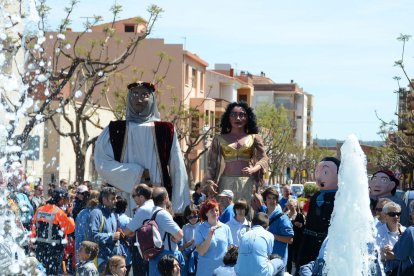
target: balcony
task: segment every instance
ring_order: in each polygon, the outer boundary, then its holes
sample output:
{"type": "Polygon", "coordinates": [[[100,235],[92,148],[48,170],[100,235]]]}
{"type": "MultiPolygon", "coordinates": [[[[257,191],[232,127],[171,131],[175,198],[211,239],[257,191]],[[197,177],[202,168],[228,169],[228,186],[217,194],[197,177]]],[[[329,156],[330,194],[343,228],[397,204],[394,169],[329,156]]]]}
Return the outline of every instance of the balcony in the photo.
{"type": "Polygon", "coordinates": [[[220,114],[224,113],[227,106],[230,102],[226,100],[222,99],[215,99],[215,111],[216,113],[220,113],[220,114]]]}

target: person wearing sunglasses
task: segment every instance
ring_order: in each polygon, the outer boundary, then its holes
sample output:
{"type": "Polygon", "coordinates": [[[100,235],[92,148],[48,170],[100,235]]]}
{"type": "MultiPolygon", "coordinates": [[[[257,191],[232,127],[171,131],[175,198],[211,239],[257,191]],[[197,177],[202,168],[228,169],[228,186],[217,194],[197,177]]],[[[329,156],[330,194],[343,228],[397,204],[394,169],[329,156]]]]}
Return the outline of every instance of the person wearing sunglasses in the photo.
{"type": "Polygon", "coordinates": [[[387,198],[379,198],[376,204],[375,208],[375,212],[374,221],[377,228],[381,226],[385,223],[386,215],[387,214],[383,213],[383,209],[384,205],[390,202],[392,202],[393,201],[387,198]]]}
{"type": "MultiPolygon", "coordinates": [[[[178,215],[183,213],[184,209],[190,202],[190,196],[188,184],[188,178],[176,132],[173,123],[160,121],[160,114],[157,107],[156,92],[155,86],[148,82],[134,82],[127,86],[126,120],[113,121],[106,127],[98,138],[95,147],[95,166],[98,173],[106,182],[129,194],[137,183],[150,183],[155,186],[161,186],[165,187],[171,199],[174,212],[178,215]]],[[[130,208],[126,214],[131,215],[134,204],[129,204],[130,208]]],[[[132,198],[128,197],[131,202],[132,198]]]]}
{"type": "Polygon", "coordinates": [[[220,135],[216,135],[213,140],[211,146],[208,156],[207,168],[203,182],[205,188],[210,198],[224,190],[229,190],[233,191],[235,199],[244,198],[249,201],[252,197],[252,190],[258,187],[259,182],[262,182],[264,173],[268,166],[268,160],[262,139],[258,132],[259,131],[256,120],[256,116],[251,108],[244,101],[230,103],[227,107],[221,118],[221,128],[220,135]],[[220,174],[222,159],[224,159],[224,172],[220,174]]]}
{"type": "Polygon", "coordinates": [[[200,224],[199,215],[199,211],[198,207],[194,204],[189,204],[186,208],[184,212],[184,216],[187,222],[183,227],[183,244],[180,248],[185,259],[186,263],[185,267],[185,271],[190,275],[195,275],[197,268],[198,253],[195,250],[195,245],[194,241],[196,228],[200,224]]]}
{"type": "Polygon", "coordinates": [[[406,228],[400,224],[401,209],[400,205],[394,202],[390,202],[385,204],[381,211],[385,214],[385,223],[378,228],[378,232],[376,240],[381,252],[381,260],[384,264],[384,270],[387,275],[397,275],[396,272],[398,268],[399,263],[393,257],[393,248],[396,243],[406,228]]]}

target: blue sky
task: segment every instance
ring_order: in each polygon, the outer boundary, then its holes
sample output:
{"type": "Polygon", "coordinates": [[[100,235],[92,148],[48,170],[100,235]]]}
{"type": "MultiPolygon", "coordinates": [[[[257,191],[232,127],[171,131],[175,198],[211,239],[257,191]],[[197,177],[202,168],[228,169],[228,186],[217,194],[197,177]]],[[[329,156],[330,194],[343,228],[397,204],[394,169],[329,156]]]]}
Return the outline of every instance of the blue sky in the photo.
{"type": "MultiPolygon", "coordinates": [[[[231,0],[223,1],[213,0],[205,1],[183,0],[146,1],[118,0],[123,9],[119,19],[137,16],[148,17],[146,9],[151,3],[162,7],[165,11],[157,23],[151,37],[164,38],[166,43],[185,44],[186,49],[198,55],[209,63],[212,69],[215,63],[228,63],[238,70],[245,70],[257,75],[262,71],[276,82],[283,83],[295,80],[305,91],[314,95],[314,137],[344,139],[352,133],[362,140],[381,140],[377,134],[380,123],[375,115],[375,111],[385,120],[395,119],[397,97],[394,92],[398,87],[392,76],[402,76],[402,72],[393,65],[395,60],[401,59],[401,43],[396,40],[400,33],[414,35],[414,0],[351,0],[347,1],[331,0],[294,0],[290,1],[272,0],[231,0]]],[[[107,22],[112,18],[108,8],[115,2],[108,0],[83,0],[78,6],[72,18],[74,31],[81,29],[84,16],[102,15],[107,22]]],[[[49,22],[51,26],[56,26],[63,15],[63,4],[69,0],[47,0],[52,9],[49,22]]],[[[414,37],[406,46],[406,66],[409,73],[414,77],[414,37]]],[[[401,83],[405,86],[409,83],[403,78],[401,83]]]]}

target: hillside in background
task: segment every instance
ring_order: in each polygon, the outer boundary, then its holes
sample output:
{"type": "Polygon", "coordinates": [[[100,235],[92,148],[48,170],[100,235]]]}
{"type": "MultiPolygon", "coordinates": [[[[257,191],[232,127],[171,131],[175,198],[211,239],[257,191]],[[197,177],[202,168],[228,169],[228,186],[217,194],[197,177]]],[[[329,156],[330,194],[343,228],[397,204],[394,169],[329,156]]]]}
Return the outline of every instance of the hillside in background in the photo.
{"type": "MultiPolygon", "coordinates": [[[[333,139],[314,139],[314,143],[321,147],[335,147],[337,144],[338,143],[342,142],[343,143],[344,141],[333,139]]],[[[383,145],[385,143],[382,141],[360,141],[360,144],[378,147],[383,145]]]]}

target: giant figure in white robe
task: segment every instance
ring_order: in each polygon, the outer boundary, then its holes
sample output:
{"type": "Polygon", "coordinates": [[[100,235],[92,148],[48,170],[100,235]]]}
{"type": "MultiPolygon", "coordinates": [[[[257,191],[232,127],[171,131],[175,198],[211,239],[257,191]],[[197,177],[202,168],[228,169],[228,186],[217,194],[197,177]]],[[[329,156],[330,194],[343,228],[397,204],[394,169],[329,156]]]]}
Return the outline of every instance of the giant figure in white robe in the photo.
{"type": "Polygon", "coordinates": [[[167,122],[160,122],[160,116],[157,108],[154,85],[147,83],[139,82],[128,85],[128,90],[126,121],[119,121],[113,122],[103,130],[96,143],[94,156],[96,169],[105,182],[114,186],[130,194],[135,184],[142,182],[149,177],[151,183],[155,186],[166,186],[171,198],[173,210],[177,213],[183,213],[185,207],[190,203],[189,194],[188,179],[181,151],[173,125],[167,122]]]}

